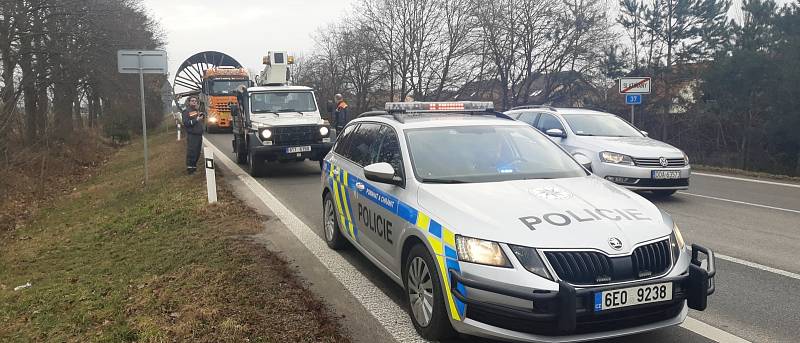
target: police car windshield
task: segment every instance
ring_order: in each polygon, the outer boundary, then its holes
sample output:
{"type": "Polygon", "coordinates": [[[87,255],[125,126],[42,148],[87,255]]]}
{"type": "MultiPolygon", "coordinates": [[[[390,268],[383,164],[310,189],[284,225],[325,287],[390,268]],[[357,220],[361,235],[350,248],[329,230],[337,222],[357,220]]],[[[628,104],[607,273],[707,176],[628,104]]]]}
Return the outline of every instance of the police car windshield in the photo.
{"type": "Polygon", "coordinates": [[[304,112],[311,112],[316,111],[316,105],[312,93],[307,91],[283,91],[279,92],[274,92],[252,93],[250,99],[251,113],[257,113],[304,112]]]}
{"type": "Polygon", "coordinates": [[[563,114],[563,116],[575,134],[585,136],[600,136],[623,137],[643,137],[643,134],[625,121],[616,116],[612,115],[582,114],[563,114]]]}
{"type": "Polygon", "coordinates": [[[406,136],[414,172],[419,181],[429,183],[465,183],[531,179],[580,177],[588,175],[571,157],[544,136],[528,126],[463,126],[459,127],[440,127],[406,130],[406,136]]]}

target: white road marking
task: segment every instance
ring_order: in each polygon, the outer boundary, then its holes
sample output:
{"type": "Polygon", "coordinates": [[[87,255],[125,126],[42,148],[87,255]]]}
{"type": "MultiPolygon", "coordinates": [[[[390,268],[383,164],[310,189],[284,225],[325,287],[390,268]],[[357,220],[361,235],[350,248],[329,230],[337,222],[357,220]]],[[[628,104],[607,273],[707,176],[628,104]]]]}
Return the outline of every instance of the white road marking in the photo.
{"type": "MultiPolygon", "coordinates": [[[[235,174],[237,178],[247,186],[286,226],[295,236],[334,276],[373,316],[398,342],[428,342],[418,335],[414,329],[407,313],[384,294],[370,281],[341,256],[329,249],[325,243],[316,233],[285,206],[261,184],[242,170],[226,155],[204,137],[204,143],[213,149],[219,161],[235,174]]],[[[680,326],[707,338],[720,342],[749,343],[749,341],[689,317],[680,326]]]]}
{"type": "Polygon", "coordinates": [[[677,192],[680,194],[698,197],[710,199],[727,202],[757,207],[775,210],[793,213],[800,214],[800,210],[789,209],[760,204],[746,202],[716,197],[698,194],[685,192],[677,192]]]}
{"type": "Polygon", "coordinates": [[[407,313],[399,306],[382,292],[370,281],[341,256],[328,248],[325,242],[262,185],[252,177],[244,172],[226,155],[219,150],[208,140],[204,138],[205,144],[213,149],[218,160],[236,175],[286,226],[296,237],[375,318],[398,342],[426,342],[416,332],[407,313]]]}
{"type": "Polygon", "coordinates": [[[715,256],[720,259],[744,265],[750,267],[769,272],[777,274],[798,280],[800,280],[800,274],[795,273],[771,267],[730,256],[715,253],[715,256]]]}
{"type": "Polygon", "coordinates": [[[749,341],[712,326],[688,316],[680,326],[714,341],[724,343],[749,343],[749,341]]]}
{"type": "Polygon", "coordinates": [[[693,175],[697,175],[718,178],[749,182],[765,184],[781,186],[789,187],[794,188],[800,188],[800,185],[796,184],[785,183],[769,181],[754,179],[729,176],[716,174],[702,173],[693,171],[691,174],[693,175]]]}

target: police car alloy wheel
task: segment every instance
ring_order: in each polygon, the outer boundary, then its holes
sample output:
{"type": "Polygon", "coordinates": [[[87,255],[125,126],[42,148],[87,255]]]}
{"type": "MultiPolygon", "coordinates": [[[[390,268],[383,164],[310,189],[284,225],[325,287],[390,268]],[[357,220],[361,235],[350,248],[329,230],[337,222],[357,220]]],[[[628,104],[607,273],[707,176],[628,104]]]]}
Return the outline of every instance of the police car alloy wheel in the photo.
{"type": "Polygon", "coordinates": [[[323,203],[324,212],[323,215],[323,221],[324,235],[326,243],[331,249],[338,250],[344,248],[346,243],[345,239],[342,235],[336,217],[336,212],[334,203],[331,194],[327,193],[324,198],[323,203]]]}
{"type": "Polygon", "coordinates": [[[449,321],[443,298],[440,279],[435,263],[424,245],[416,244],[409,252],[404,264],[405,286],[409,301],[409,308],[413,324],[420,335],[429,340],[439,340],[452,337],[455,333],[449,321]]]}

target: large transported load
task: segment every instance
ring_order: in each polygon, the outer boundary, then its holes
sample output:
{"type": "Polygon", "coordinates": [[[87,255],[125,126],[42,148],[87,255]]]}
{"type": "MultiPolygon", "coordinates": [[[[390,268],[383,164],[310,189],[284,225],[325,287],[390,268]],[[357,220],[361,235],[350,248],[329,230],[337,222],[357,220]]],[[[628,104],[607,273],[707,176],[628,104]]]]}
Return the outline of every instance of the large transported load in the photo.
{"type": "Polygon", "coordinates": [[[213,51],[204,51],[196,54],[186,59],[180,66],[176,74],[173,84],[176,101],[187,96],[198,96],[200,110],[206,114],[205,119],[206,129],[210,131],[221,129],[227,130],[231,129],[232,119],[230,113],[230,103],[236,103],[235,90],[252,85],[248,72],[239,62],[224,53],[213,51]]]}

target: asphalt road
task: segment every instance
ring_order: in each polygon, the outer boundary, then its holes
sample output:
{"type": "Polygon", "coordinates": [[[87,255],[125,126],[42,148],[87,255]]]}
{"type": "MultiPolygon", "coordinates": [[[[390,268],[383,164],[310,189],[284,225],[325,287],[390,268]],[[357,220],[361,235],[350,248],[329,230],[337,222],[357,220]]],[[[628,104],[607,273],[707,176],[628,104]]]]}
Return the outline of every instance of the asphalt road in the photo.
{"type": "MultiPolygon", "coordinates": [[[[674,217],[688,242],[699,243],[715,250],[719,254],[800,275],[800,188],[696,175],[692,175],[690,190],[665,199],[646,196],[674,217]]],[[[797,342],[800,336],[800,279],[719,258],[717,262],[716,293],[709,299],[709,309],[703,312],[691,311],[690,316],[716,328],[754,342],[797,342]]],[[[322,216],[320,192],[320,171],[316,162],[271,164],[267,176],[257,179],[290,210],[321,237],[322,233],[322,216]]],[[[341,252],[342,256],[393,301],[404,307],[403,290],[355,250],[341,252]]],[[[712,341],[681,326],[615,340],[615,342],[707,342],[712,341]]],[[[206,136],[216,147],[232,158],[230,151],[230,134],[213,134],[206,136]]]]}

